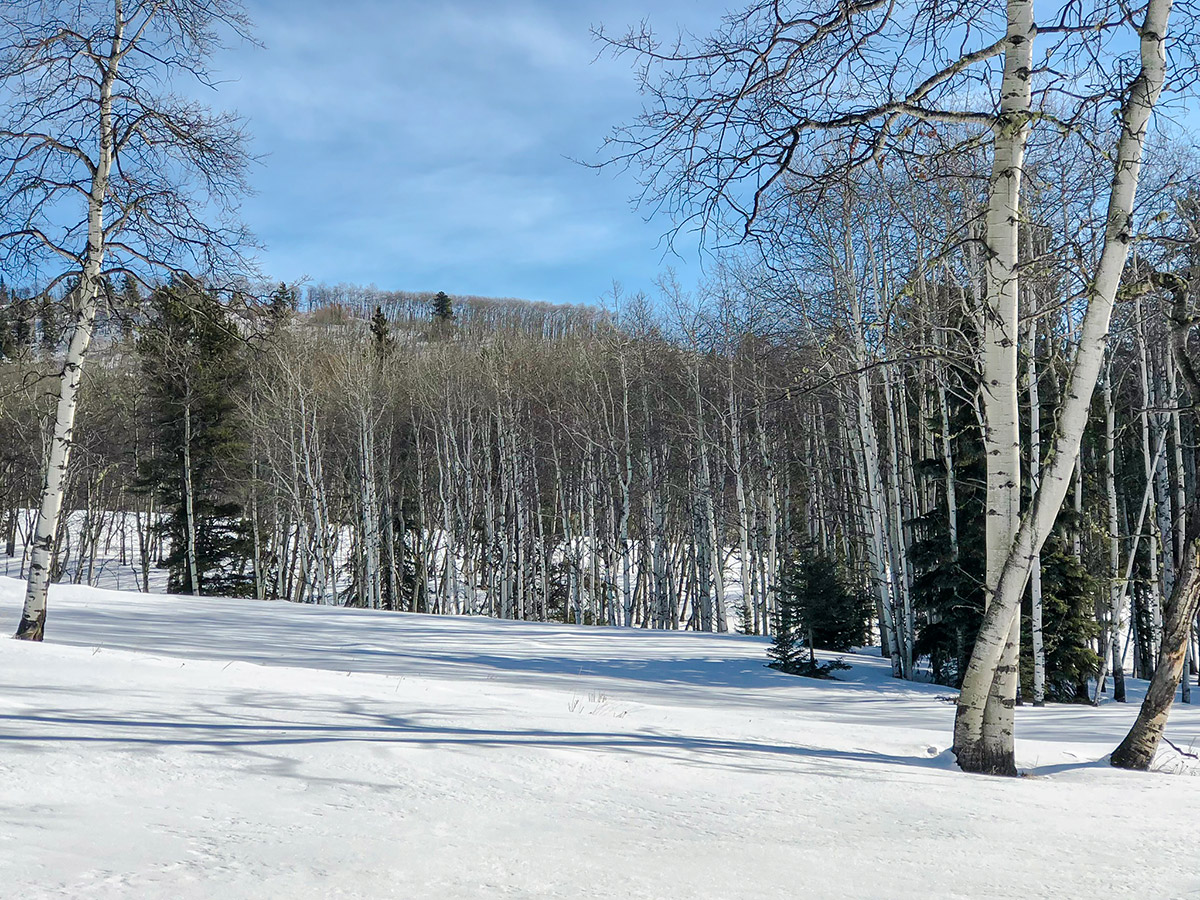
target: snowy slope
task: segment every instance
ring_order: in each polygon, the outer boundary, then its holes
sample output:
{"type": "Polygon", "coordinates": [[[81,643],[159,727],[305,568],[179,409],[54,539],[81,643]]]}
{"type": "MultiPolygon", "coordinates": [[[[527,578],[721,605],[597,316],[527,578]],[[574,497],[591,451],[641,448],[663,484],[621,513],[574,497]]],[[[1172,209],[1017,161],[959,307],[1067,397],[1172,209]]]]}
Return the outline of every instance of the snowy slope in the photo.
{"type": "MultiPolygon", "coordinates": [[[[1118,773],[1099,762],[1125,731],[1136,707],[1021,709],[1019,762],[1039,777],[1005,781],[959,775],[945,755],[953,710],[942,688],[894,682],[877,656],[859,656],[844,682],[820,684],[764,669],[762,640],[750,638],[575,628],[109,592],[77,587],[53,590],[47,644],[0,644],[0,898],[412,898],[539,897],[585,898],[1160,898],[1200,896],[1200,872],[1192,831],[1200,778],[1118,773]]],[[[19,611],[20,583],[0,577],[0,629],[10,634],[19,611]]],[[[1173,716],[1171,737],[1182,745],[1200,737],[1200,710],[1181,709],[1173,716]]]]}

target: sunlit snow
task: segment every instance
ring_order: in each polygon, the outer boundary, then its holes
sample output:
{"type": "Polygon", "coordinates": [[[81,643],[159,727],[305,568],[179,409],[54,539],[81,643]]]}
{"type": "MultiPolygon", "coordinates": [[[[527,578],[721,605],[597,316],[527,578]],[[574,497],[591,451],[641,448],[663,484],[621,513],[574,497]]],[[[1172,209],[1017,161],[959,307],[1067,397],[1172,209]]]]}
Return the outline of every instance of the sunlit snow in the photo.
{"type": "MultiPolygon", "coordinates": [[[[953,709],[947,688],[895,681],[874,652],[848,657],[855,667],[839,682],[814,682],[766,670],[763,639],[376,613],[234,600],[151,596],[66,586],[52,590],[47,644],[4,642],[0,659],[0,896],[28,898],[591,898],[1156,898],[1200,896],[1200,873],[1191,829],[1200,799],[1200,778],[1116,772],[1103,762],[1136,713],[1136,704],[1019,710],[1018,760],[1031,777],[1009,780],[960,775],[947,753],[953,709]]],[[[1182,748],[1200,739],[1200,710],[1176,707],[1169,735],[1182,748]]],[[[19,612],[22,583],[0,577],[0,626],[10,634],[19,612]]]]}

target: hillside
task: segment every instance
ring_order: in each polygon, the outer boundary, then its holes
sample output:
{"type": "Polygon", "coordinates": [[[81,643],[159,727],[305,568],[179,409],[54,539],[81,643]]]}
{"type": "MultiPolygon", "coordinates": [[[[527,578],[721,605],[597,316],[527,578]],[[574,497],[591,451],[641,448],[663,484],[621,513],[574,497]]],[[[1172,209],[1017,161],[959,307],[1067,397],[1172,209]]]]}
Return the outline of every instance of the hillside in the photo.
{"type": "MultiPolygon", "coordinates": [[[[837,898],[1186,897],[1200,891],[1190,833],[1200,779],[1114,772],[1101,762],[1131,721],[1135,707],[1021,709],[1018,760],[1034,777],[1008,781],[961,775],[946,755],[953,710],[944,688],[894,681],[878,656],[862,654],[839,682],[811,682],[764,669],[761,638],[559,626],[58,588],[53,593],[47,644],[4,643],[0,668],[0,796],[6,826],[0,833],[0,894],[26,898],[375,898],[388,897],[837,898]]],[[[0,577],[0,628],[10,633],[19,611],[20,582],[0,577]]],[[[1183,746],[1200,736],[1200,711],[1184,707],[1173,714],[1171,737],[1183,746]]]]}

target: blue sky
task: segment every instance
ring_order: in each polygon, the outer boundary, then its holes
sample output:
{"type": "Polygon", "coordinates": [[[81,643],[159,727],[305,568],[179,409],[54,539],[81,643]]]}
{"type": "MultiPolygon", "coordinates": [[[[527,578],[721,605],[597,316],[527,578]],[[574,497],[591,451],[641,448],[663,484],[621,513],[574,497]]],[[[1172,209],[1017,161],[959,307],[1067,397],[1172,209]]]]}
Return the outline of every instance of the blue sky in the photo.
{"type": "Polygon", "coordinates": [[[448,2],[365,0],[247,0],[265,49],[233,47],[216,61],[223,82],[212,105],[237,109],[245,118],[262,163],[251,175],[256,194],[244,204],[244,217],[265,245],[261,267],[271,279],[372,283],[387,289],[430,290],[575,303],[596,303],[616,279],[628,291],[647,290],[667,265],[675,268],[686,285],[702,273],[694,246],[680,245],[683,259],[665,254],[660,238],[671,223],[661,219],[649,222],[627,202],[637,189],[632,175],[586,169],[568,158],[592,159],[612,125],[629,120],[641,107],[629,61],[601,57],[588,29],[594,23],[619,32],[646,17],[658,30],[710,32],[728,5],[720,0],[452,0],[448,2]]]}

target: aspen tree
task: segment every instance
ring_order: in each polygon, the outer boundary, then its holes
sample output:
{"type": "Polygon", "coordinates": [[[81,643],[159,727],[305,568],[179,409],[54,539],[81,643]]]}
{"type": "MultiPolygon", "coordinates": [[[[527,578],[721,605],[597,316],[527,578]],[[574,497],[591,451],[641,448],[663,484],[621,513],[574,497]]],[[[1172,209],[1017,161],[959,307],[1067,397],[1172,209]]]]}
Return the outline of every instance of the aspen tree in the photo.
{"type": "Polygon", "coordinates": [[[61,266],[56,282],[72,276],[80,279],[68,305],[70,333],[59,382],[51,445],[45,466],[24,607],[16,637],[41,641],[45,625],[47,597],[73,439],[82,376],[109,273],[124,272],[146,277],[199,269],[227,271],[242,264],[237,251],[247,237],[240,228],[205,225],[204,211],[229,211],[235,208],[248,158],[239,121],[180,99],[160,87],[175,77],[195,76],[203,80],[220,32],[243,34],[249,26],[237,0],[188,0],[167,4],[145,0],[76,0],[72,2],[9,0],[0,14],[0,81],[7,93],[0,115],[0,207],[5,208],[4,226],[0,226],[0,253],[7,264],[61,266]],[[58,217],[78,204],[80,219],[64,228],[58,217]],[[208,185],[201,202],[193,190],[197,184],[208,185]]]}

